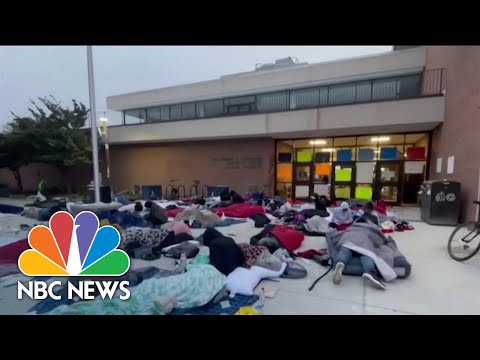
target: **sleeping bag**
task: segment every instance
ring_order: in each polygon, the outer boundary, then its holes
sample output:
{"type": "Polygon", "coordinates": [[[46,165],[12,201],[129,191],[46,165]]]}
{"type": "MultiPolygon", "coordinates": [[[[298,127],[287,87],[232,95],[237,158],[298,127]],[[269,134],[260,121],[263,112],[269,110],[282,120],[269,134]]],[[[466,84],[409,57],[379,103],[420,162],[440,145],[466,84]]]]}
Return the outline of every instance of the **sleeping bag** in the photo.
{"type": "Polygon", "coordinates": [[[244,218],[248,218],[254,215],[259,214],[263,214],[266,212],[262,206],[254,205],[246,203],[241,203],[239,204],[233,204],[227,207],[223,207],[215,209],[215,213],[223,213],[227,217],[244,218]]]}
{"type": "MultiPolygon", "coordinates": [[[[255,245],[264,245],[261,241],[268,237],[273,237],[281,246],[290,251],[293,251],[300,247],[304,239],[304,234],[301,232],[291,227],[284,225],[266,225],[263,231],[251,238],[250,244],[255,245]]],[[[266,247],[269,248],[270,252],[274,252],[279,247],[271,246],[265,244],[266,247]]]]}

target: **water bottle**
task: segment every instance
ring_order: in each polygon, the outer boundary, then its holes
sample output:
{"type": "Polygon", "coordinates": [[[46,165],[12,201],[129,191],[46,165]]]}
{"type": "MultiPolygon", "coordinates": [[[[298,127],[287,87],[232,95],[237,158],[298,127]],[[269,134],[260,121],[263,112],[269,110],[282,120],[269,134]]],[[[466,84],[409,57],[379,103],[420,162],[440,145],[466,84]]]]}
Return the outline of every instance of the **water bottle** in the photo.
{"type": "Polygon", "coordinates": [[[187,265],[188,260],[187,259],[186,253],[185,252],[181,254],[178,269],[181,273],[185,272],[187,265]]]}
{"type": "Polygon", "coordinates": [[[253,307],[257,313],[263,314],[264,307],[265,301],[265,292],[264,288],[261,288],[261,290],[259,294],[259,300],[255,303],[253,307]]]}

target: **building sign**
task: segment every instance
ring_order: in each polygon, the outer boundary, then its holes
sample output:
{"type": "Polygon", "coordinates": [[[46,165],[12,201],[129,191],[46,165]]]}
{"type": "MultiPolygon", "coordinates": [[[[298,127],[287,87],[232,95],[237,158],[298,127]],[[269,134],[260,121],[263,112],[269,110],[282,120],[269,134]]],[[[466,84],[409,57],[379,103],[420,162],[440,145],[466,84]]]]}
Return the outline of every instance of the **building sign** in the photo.
{"type": "Polygon", "coordinates": [[[221,158],[211,158],[211,167],[226,169],[260,169],[262,166],[262,157],[223,157],[221,158]]]}

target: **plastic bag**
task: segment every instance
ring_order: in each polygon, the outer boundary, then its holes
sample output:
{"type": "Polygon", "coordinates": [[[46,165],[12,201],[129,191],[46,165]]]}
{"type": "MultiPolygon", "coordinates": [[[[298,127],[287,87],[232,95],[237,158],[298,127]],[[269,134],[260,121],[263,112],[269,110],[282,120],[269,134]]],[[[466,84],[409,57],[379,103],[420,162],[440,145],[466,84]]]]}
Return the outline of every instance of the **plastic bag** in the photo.
{"type": "Polygon", "coordinates": [[[255,310],[252,306],[248,306],[246,307],[242,307],[234,314],[237,315],[263,315],[263,311],[259,311],[255,310]]]}

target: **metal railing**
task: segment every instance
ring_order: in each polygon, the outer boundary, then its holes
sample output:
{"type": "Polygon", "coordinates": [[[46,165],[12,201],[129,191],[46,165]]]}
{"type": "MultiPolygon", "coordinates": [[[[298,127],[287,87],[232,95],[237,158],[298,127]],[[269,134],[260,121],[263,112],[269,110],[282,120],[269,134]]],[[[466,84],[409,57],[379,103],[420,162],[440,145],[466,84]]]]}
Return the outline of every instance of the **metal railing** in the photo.
{"type": "Polygon", "coordinates": [[[444,68],[436,69],[425,70],[422,74],[422,83],[420,96],[431,96],[438,95],[442,94],[444,89],[443,86],[443,82],[444,68]]]}

